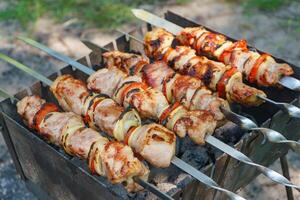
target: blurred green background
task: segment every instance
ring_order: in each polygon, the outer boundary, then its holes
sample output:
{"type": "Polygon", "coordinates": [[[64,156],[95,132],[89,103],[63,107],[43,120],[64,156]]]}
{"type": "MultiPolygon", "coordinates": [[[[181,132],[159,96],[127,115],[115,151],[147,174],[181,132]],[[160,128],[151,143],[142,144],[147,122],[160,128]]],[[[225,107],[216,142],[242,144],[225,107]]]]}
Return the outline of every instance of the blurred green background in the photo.
{"type": "MultiPolygon", "coordinates": [[[[154,5],[159,6],[159,4],[165,5],[166,3],[173,4],[184,4],[189,2],[192,0],[127,0],[123,1],[117,0],[16,0],[7,0],[6,8],[0,11],[0,20],[4,21],[9,20],[17,20],[25,29],[30,29],[40,17],[48,17],[57,21],[58,22],[63,22],[70,19],[75,18],[85,26],[111,29],[123,24],[132,22],[134,19],[130,11],[131,8],[139,7],[142,5],[154,5]]],[[[297,0],[226,0],[232,3],[242,4],[245,9],[246,16],[252,9],[258,9],[270,12],[275,11],[283,5],[290,3],[297,0]]],[[[300,18],[295,20],[300,21],[300,18]]]]}
{"type": "MultiPolygon", "coordinates": [[[[0,20],[6,20],[13,19],[18,21],[25,27],[33,23],[43,16],[47,16],[54,19],[59,22],[62,22],[71,18],[78,18],[82,22],[89,26],[91,25],[103,28],[113,28],[121,24],[130,22],[134,19],[130,11],[130,8],[138,7],[143,4],[149,5],[168,2],[165,0],[128,0],[124,1],[116,0],[22,0],[18,1],[8,1],[9,3],[8,8],[0,12],[0,20]]],[[[183,3],[188,0],[178,0],[173,3],[183,3]]]]}

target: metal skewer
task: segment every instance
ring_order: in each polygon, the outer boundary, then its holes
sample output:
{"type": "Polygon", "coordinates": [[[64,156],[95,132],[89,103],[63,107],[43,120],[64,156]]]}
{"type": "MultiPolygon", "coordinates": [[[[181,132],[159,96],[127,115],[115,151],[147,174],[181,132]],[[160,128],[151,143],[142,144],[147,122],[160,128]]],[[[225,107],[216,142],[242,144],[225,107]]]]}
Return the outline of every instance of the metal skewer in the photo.
{"type": "Polygon", "coordinates": [[[19,99],[17,99],[17,98],[13,96],[8,94],[7,92],[0,88],[0,97],[2,97],[6,99],[7,98],[9,98],[14,101],[19,101],[19,99]]]}
{"type": "MultiPolygon", "coordinates": [[[[232,192],[221,187],[212,179],[208,176],[198,170],[185,162],[179,158],[175,156],[174,157],[171,162],[173,164],[180,169],[185,172],[189,174],[196,179],[211,188],[213,188],[220,191],[225,193],[230,199],[235,200],[245,200],[244,198],[232,192]]],[[[5,55],[0,53],[0,59],[2,59],[18,68],[36,78],[47,85],[50,86],[52,85],[53,81],[35,71],[21,63],[5,55]]],[[[153,185],[140,179],[137,183],[141,182],[141,185],[148,189],[150,191],[157,195],[159,197],[165,199],[173,199],[173,198],[164,193],[161,192],[153,185]]]]}
{"type": "Polygon", "coordinates": [[[290,117],[296,118],[300,118],[300,109],[297,107],[291,104],[282,102],[276,102],[272,100],[262,96],[258,95],[258,97],[269,103],[270,103],[278,107],[283,111],[287,113],[290,117]]]}
{"type": "Polygon", "coordinates": [[[221,109],[225,116],[233,122],[238,125],[243,129],[249,131],[249,130],[256,131],[262,134],[269,142],[281,144],[287,144],[293,151],[299,155],[300,155],[300,143],[296,141],[290,140],[289,140],[283,136],[283,135],[276,131],[271,129],[267,128],[258,127],[256,123],[251,120],[250,119],[228,110],[221,107],[221,109]]]}
{"type": "MultiPolygon", "coordinates": [[[[179,34],[183,29],[183,27],[177,25],[167,20],[157,16],[153,14],[142,9],[132,9],[132,13],[138,18],[155,26],[163,28],[175,35],[179,34]]],[[[300,80],[297,79],[293,77],[287,76],[285,76],[279,80],[279,84],[289,89],[299,92],[300,90],[300,80]]]]}
{"type": "MultiPolygon", "coordinates": [[[[300,118],[300,108],[291,104],[287,103],[277,102],[266,97],[265,97],[258,95],[257,96],[257,97],[269,103],[274,105],[279,108],[285,112],[291,117],[296,118],[300,118]]],[[[144,42],[136,37],[122,31],[118,30],[120,32],[125,35],[142,44],[144,44],[144,42]]],[[[92,50],[98,46],[88,41],[82,41],[87,47],[92,49],[92,50]]],[[[100,48],[99,46],[98,48],[100,48]]],[[[297,80],[296,78],[295,80],[297,80]]]]}
{"type": "MultiPolygon", "coordinates": [[[[282,184],[289,187],[293,187],[299,190],[300,192],[300,186],[295,185],[293,184],[287,179],[283,176],[276,172],[270,169],[256,163],[255,163],[249,158],[245,155],[239,151],[222,142],[216,138],[210,135],[206,137],[205,141],[215,147],[234,158],[246,164],[254,166],[260,171],[267,177],[277,183],[282,184]]],[[[45,52],[57,58],[58,59],[71,65],[82,71],[88,71],[93,72],[87,75],[90,75],[95,72],[94,70],[77,62],[66,56],[58,53],[48,47],[28,38],[21,37],[20,39],[33,46],[40,49],[45,52]]]]}

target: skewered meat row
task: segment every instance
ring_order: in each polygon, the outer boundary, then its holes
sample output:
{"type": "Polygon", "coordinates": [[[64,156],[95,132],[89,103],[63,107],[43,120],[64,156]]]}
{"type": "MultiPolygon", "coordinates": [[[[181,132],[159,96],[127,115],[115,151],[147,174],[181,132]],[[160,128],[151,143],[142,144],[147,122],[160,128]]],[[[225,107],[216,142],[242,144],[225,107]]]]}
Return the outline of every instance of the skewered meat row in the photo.
{"type": "Polygon", "coordinates": [[[103,137],[96,131],[86,127],[81,117],[71,112],[59,112],[57,105],[50,103],[46,103],[46,101],[38,96],[26,96],[17,103],[17,110],[26,125],[30,128],[38,132],[39,135],[49,142],[59,146],[65,150],[68,154],[79,157],[81,159],[87,159],[89,167],[92,173],[107,177],[110,182],[114,184],[126,182],[126,188],[129,192],[141,190],[142,188],[132,180],[136,175],[146,181],[148,179],[149,169],[140,161],[135,157],[130,147],[119,142],[113,141],[110,142],[107,138],[103,137]]]}
{"type": "Polygon", "coordinates": [[[88,78],[88,88],[93,91],[108,95],[125,108],[133,107],[140,113],[143,118],[152,118],[159,121],[159,123],[176,133],[179,137],[183,137],[187,134],[196,144],[204,144],[206,135],[212,134],[216,126],[216,121],[211,113],[199,110],[191,111],[187,110],[184,106],[177,102],[170,105],[164,95],[159,91],[151,88],[143,82],[141,78],[137,76],[129,76],[116,67],[111,67],[110,69],[104,68],[97,71],[88,78]]]}
{"type": "Polygon", "coordinates": [[[288,64],[284,63],[277,63],[271,55],[267,54],[261,54],[255,51],[249,49],[245,40],[241,40],[234,42],[230,41],[223,35],[211,32],[202,27],[196,27],[192,28],[185,28],[178,34],[176,38],[182,45],[186,45],[191,47],[196,50],[198,54],[206,55],[219,61],[236,67],[239,71],[243,73],[247,80],[251,83],[256,83],[262,86],[273,86],[277,84],[281,77],[285,76],[289,76],[293,74],[293,70],[288,64]]]}
{"type": "Polygon", "coordinates": [[[175,70],[182,74],[193,76],[201,80],[203,84],[213,91],[217,91],[219,96],[220,97],[225,98],[230,102],[236,102],[248,106],[257,106],[264,102],[256,96],[259,95],[264,97],[266,96],[264,92],[255,88],[249,86],[243,83],[242,73],[235,67],[227,66],[220,62],[210,60],[203,56],[197,56],[195,51],[189,47],[185,46],[177,46],[174,50],[172,47],[172,43],[175,37],[170,33],[161,28],[157,28],[150,32],[146,33],[144,46],[146,55],[157,60],[162,60],[164,61],[175,70]]]}
{"type": "Polygon", "coordinates": [[[113,137],[119,141],[123,141],[131,147],[146,160],[153,165],[157,167],[168,167],[175,153],[175,148],[176,138],[175,134],[159,124],[152,123],[141,126],[141,121],[137,112],[133,109],[125,109],[117,104],[115,101],[105,95],[90,94],[84,82],[75,78],[70,75],[62,75],[55,80],[51,86],[51,90],[61,106],[66,111],[71,111],[79,115],[82,115],[86,123],[92,128],[106,132],[109,136],[113,137]]]}
{"type": "Polygon", "coordinates": [[[148,58],[137,54],[126,53],[118,51],[111,51],[103,54],[104,63],[108,68],[112,68],[115,66],[127,74],[139,76],[151,87],[162,92],[168,101],[173,103],[177,101],[177,102],[181,102],[184,106],[190,110],[206,110],[210,112],[214,115],[214,119],[218,121],[223,119],[223,114],[220,110],[220,106],[224,106],[225,108],[229,109],[228,103],[224,100],[213,95],[211,91],[205,88],[199,80],[193,77],[181,75],[175,72],[163,62],[156,62],[152,64],[148,64],[150,63],[148,58]]]}

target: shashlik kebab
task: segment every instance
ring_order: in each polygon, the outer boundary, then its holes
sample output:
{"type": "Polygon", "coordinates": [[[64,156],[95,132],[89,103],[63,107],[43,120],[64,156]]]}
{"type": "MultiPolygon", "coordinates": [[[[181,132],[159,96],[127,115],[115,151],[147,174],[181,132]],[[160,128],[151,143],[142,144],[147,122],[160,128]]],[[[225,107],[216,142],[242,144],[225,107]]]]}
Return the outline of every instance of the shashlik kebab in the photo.
{"type": "MultiPolygon", "coordinates": [[[[224,63],[229,64],[234,67],[240,72],[243,73],[244,77],[251,83],[256,83],[262,86],[274,86],[280,84],[297,91],[300,89],[292,86],[291,83],[293,82],[298,85],[299,81],[296,79],[289,78],[288,80],[282,82],[282,77],[287,77],[293,74],[293,69],[286,63],[277,63],[271,55],[267,54],[261,54],[248,48],[246,40],[240,40],[236,42],[233,42],[227,39],[224,35],[210,32],[203,27],[196,27],[184,28],[177,25],[142,9],[133,9],[132,12],[138,18],[158,27],[164,28],[174,34],[181,45],[186,45],[191,47],[196,50],[198,54],[204,55],[224,63]]],[[[173,40],[174,38],[169,37],[168,40],[173,40]]]]}
{"type": "Polygon", "coordinates": [[[182,74],[195,77],[201,80],[203,84],[213,91],[217,92],[219,97],[227,99],[230,102],[236,102],[248,106],[257,106],[264,102],[259,96],[266,97],[266,94],[262,91],[250,86],[246,85],[243,81],[242,73],[238,71],[236,67],[227,66],[220,62],[210,60],[203,56],[197,56],[195,51],[189,47],[185,46],[178,46],[172,49],[172,43],[175,36],[161,28],[157,28],[145,34],[144,41],[145,52],[147,56],[155,59],[156,60],[163,60],[176,71],[182,74]]]}
{"type": "MultiPolygon", "coordinates": [[[[48,142],[59,146],[65,150],[65,152],[73,156],[88,160],[88,165],[92,173],[107,177],[110,182],[114,184],[122,183],[126,182],[126,189],[130,192],[138,191],[143,188],[134,182],[133,177],[138,177],[143,180],[147,181],[149,173],[149,169],[138,159],[135,157],[133,152],[129,146],[116,141],[110,141],[106,138],[102,136],[95,130],[86,127],[84,122],[80,116],[70,112],[60,112],[58,107],[54,104],[50,103],[46,103],[46,101],[35,95],[33,96],[26,96],[17,103],[17,111],[27,126],[35,131],[48,142]]],[[[93,99],[89,99],[90,103],[93,99]]]]}
{"type": "Polygon", "coordinates": [[[105,95],[97,94],[90,94],[84,82],[69,75],[64,75],[57,77],[50,88],[60,105],[65,111],[71,111],[77,114],[82,115],[88,125],[92,128],[106,132],[109,136],[114,138],[119,141],[122,141],[129,145],[136,153],[140,154],[143,158],[156,167],[168,167],[175,153],[176,139],[175,134],[159,124],[153,123],[145,125],[141,125],[141,121],[137,112],[133,109],[125,109],[117,104],[114,100],[105,95]]]}
{"type": "Polygon", "coordinates": [[[288,64],[284,63],[277,63],[274,58],[270,55],[265,53],[261,54],[248,48],[246,40],[240,40],[233,42],[227,39],[224,35],[210,32],[203,27],[192,27],[190,28],[185,28],[178,34],[176,38],[182,45],[186,45],[191,47],[196,50],[197,54],[202,55],[206,55],[219,61],[236,67],[239,71],[243,73],[245,78],[251,83],[256,83],[261,86],[273,86],[277,85],[279,80],[284,76],[289,76],[294,73],[292,68],[288,64]]]}
{"type": "MultiPolygon", "coordinates": [[[[195,178],[209,187],[223,192],[227,194],[230,199],[240,200],[245,199],[232,192],[221,187],[212,179],[185,162],[175,156],[172,160],[172,164],[173,164],[182,170],[186,172],[195,178]]],[[[4,55],[5,54],[0,54],[1,59],[3,59],[8,62],[25,72],[28,73],[41,81],[50,87],[52,85],[52,81],[49,79],[38,73],[26,66],[11,58],[4,55]]],[[[153,140],[156,140],[156,148],[151,148],[153,149],[148,148],[148,151],[154,151],[152,152],[145,152],[154,155],[153,152],[157,155],[160,156],[165,156],[165,152],[162,154],[158,154],[161,152],[157,152],[157,148],[162,149],[165,147],[159,143],[165,138],[159,137],[162,135],[157,135],[159,128],[152,131],[153,135],[151,136],[153,140]]],[[[138,178],[138,183],[144,186],[159,197],[168,199],[172,198],[166,194],[157,191],[157,189],[146,182],[142,181],[138,178]]],[[[138,136],[134,132],[140,127],[136,127],[131,131],[130,129],[125,136],[125,142],[128,143],[131,137],[135,137],[140,142],[144,142],[140,140],[146,135],[140,132],[138,136]]],[[[94,106],[92,105],[98,106],[98,101],[94,102],[91,98],[91,103],[87,109],[87,116],[94,113],[88,113],[89,107],[92,106],[94,111],[94,106]]],[[[63,106],[66,106],[66,108],[74,108],[73,105],[68,106],[71,101],[65,101],[65,99],[62,103],[63,106]]],[[[76,102],[82,102],[82,97],[80,94],[79,96],[76,102]]],[[[149,137],[148,140],[146,138],[146,145],[149,145],[149,137]]],[[[104,110],[105,115],[103,116],[107,117],[107,113],[105,113],[108,110],[104,110]]],[[[75,85],[80,85],[77,79],[75,85]]],[[[67,88],[67,93],[69,93],[71,88],[67,88]]],[[[148,129],[144,127],[144,131],[148,132],[148,129]]],[[[92,95],[98,97],[98,96],[103,97],[103,95],[92,95]]],[[[3,92],[0,88],[1,95],[3,92]]],[[[85,93],[83,90],[81,94],[85,93]]],[[[166,159],[164,157],[160,160],[166,159]]],[[[155,159],[155,157],[152,158],[155,159]]]]}

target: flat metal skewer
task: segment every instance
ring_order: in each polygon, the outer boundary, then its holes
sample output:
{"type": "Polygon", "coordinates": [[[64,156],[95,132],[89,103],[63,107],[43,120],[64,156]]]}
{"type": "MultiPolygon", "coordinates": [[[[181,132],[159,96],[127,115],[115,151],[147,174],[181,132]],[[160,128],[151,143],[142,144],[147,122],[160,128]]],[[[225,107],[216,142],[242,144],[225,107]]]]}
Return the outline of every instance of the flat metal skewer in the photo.
{"type": "MultiPolygon", "coordinates": [[[[132,9],[132,13],[138,18],[142,20],[155,26],[163,28],[175,35],[178,35],[183,29],[184,28],[171,22],[167,20],[157,16],[153,14],[142,9],[132,9]]],[[[290,76],[285,76],[279,80],[279,84],[289,89],[299,92],[300,90],[300,80],[290,76]]]]}
{"type": "Polygon", "coordinates": [[[274,130],[268,128],[258,127],[256,123],[251,120],[250,119],[243,116],[235,113],[229,110],[225,109],[221,107],[221,109],[225,116],[240,127],[245,130],[250,131],[256,131],[262,134],[269,142],[274,143],[283,144],[287,144],[293,151],[299,155],[300,155],[300,143],[296,141],[292,140],[289,140],[286,138],[280,133],[274,130]]]}
{"type": "MultiPolygon", "coordinates": [[[[291,117],[296,118],[300,118],[300,108],[291,104],[287,103],[277,102],[266,97],[265,97],[258,95],[257,96],[257,97],[269,103],[274,105],[282,110],[286,113],[291,117]]],[[[140,39],[134,36],[119,30],[118,31],[125,35],[142,44],[144,44],[144,42],[140,39]]],[[[97,48],[95,47],[98,46],[88,41],[82,41],[87,47],[92,49],[93,51],[93,48],[97,48]]]]}
{"type": "MultiPolygon", "coordinates": [[[[283,185],[295,188],[300,191],[300,186],[295,185],[290,182],[290,181],[280,174],[270,169],[256,163],[255,163],[249,158],[245,155],[239,151],[222,142],[216,138],[212,136],[207,136],[206,138],[206,142],[217,148],[225,153],[238,160],[246,164],[251,165],[255,167],[260,171],[267,177],[275,182],[276,182],[283,185]]],[[[20,39],[29,44],[57,58],[58,59],[71,65],[71,64],[75,62],[73,66],[80,70],[84,70],[80,68],[87,68],[91,71],[95,72],[94,70],[75,61],[69,62],[68,60],[72,59],[64,55],[61,55],[57,56],[58,52],[56,52],[48,47],[28,38],[21,37],[20,39]],[[63,58],[68,58],[66,59],[63,58]]]]}
{"type": "Polygon", "coordinates": [[[286,113],[291,117],[296,118],[300,118],[300,108],[288,103],[281,102],[277,102],[262,96],[259,95],[257,96],[267,102],[276,106],[286,113]]]}
{"type": "MultiPolygon", "coordinates": [[[[171,162],[172,164],[176,166],[183,171],[187,173],[199,181],[210,187],[225,193],[230,199],[235,200],[245,200],[244,198],[232,192],[221,187],[212,179],[208,176],[198,170],[185,162],[179,158],[175,156],[174,157],[171,162]]],[[[2,59],[18,68],[36,78],[47,85],[50,86],[52,85],[53,81],[35,71],[21,63],[5,55],[0,53],[0,59],[2,59]]],[[[140,179],[141,185],[148,189],[150,191],[155,194],[159,197],[163,199],[174,199],[168,195],[167,194],[162,192],[157,188],[153,185],[140,179]]]]}
{"type": "Polygon", "coordinates": [[[9,98],[14,101],[18,101],[20,100],[15,97],[9,94],[1,88],[0,89],[0,97],[2,97],[6,99],[7,98],[9,98]]]}

